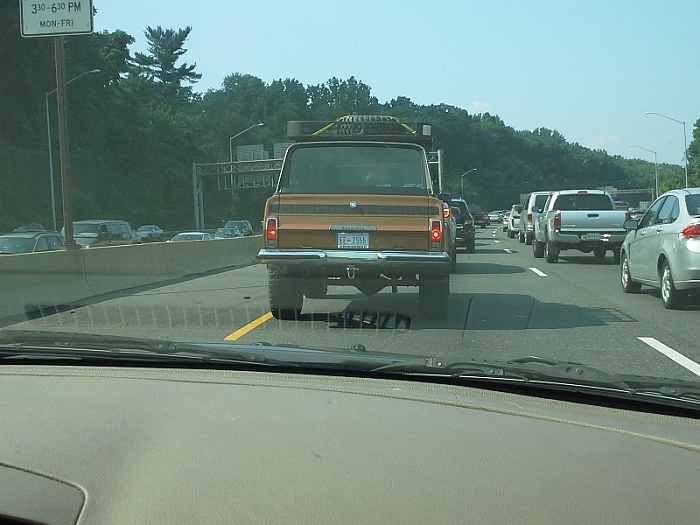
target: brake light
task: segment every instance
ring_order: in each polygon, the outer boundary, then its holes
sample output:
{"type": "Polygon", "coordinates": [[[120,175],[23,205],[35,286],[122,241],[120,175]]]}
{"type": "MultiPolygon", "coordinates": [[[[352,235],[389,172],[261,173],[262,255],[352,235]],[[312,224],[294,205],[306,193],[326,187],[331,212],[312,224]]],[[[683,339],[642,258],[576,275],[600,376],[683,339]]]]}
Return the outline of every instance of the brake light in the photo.
{"type": "Polygon", "coordinates": [[[690,238],[696,238],[700,237],[700,223],[695,223],[685,228],[680,234],[681,237],[690,238]]]}
{"type": "Polygon", "coordinates": [[[560,212],[556,212],[553,222],[554,230],[557,232],[559,232],[561,228],[561,216],[560,212]]]}
{"type": "Polygon", "coordinates": [[[266,224],[266,243],[268,247],[273,247],[277,245],[278,227],[278,220],[275,218],[268,218],[266,224]]]}
{"type": "Polygon", "coordinates": [[[532,221],[532,213],[528,213],[527,217],[527,221],[531,223],[532,221]]]}
{"type": "Polygon", "coordinates": [[[431,224],[431,228],[430,233],[431,241],[435,244],[439,244],[442,239],[442,222],[437,220],[433,220],[431,224]]]}

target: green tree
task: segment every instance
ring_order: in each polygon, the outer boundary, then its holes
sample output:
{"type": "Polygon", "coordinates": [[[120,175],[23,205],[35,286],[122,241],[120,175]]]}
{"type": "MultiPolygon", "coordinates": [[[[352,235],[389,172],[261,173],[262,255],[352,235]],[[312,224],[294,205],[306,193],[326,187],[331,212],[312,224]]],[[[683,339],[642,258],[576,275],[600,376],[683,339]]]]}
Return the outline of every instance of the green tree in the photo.
{"type": "Polygon", "coordinates": [[[168,95],[173,95],[186,100],[190,99],[193,93],[189,86],[183,86],[183,82],[194,83],[201,78],[201,74],[195,72],[196,63],[189,66],[186,62],[176,67],[176,63],[187,51],[183,46],[193,27],[188,26],[177,30],[167,29],[157,25],[156,29],[148,26],[144,33],[148,42],[148,48],[149,54],[135,53],[134,61],[138,75],[148,80],[159,82],[166,87],[168,95]]]}

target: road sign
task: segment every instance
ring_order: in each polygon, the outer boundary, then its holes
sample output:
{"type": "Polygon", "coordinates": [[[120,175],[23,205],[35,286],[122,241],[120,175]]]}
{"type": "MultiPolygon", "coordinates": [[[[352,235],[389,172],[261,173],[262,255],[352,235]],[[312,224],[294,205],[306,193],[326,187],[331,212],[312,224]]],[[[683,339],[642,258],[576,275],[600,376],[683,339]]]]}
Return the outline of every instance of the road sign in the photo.
{"type": "Polygon", "coordinates": [[[20,0],[20,27],[22,37],[63,36],[82,34],[88,34],[93,32],[93,9],[92,0],[53,1],[49,0],[20,0]]]}

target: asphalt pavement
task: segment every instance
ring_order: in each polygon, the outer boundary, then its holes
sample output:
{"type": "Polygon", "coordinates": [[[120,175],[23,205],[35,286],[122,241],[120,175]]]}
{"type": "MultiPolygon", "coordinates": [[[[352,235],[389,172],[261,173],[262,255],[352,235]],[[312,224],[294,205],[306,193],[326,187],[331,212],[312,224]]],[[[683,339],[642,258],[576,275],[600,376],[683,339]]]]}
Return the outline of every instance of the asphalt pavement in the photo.
{"type": "Polygon", "coordinates": [[[220,342],[226,340],[348,349],[359,344],[372,351],[405,353],[449,358],[503,360],[532,355],[587,364],[611,373],[628,373],[697,380],[700,375],[700,344],[697,335],[700,305],[691,305],[680,311],[664,310],[657,292],[645,287],[637,296],[622,293],[619,282],[619,270],[610,252],[601,264],[590,254],[563,252],[555,265],[533,257],[531,247],[509,238],[497,227],[477,230],[476,254],[458,253],[457,272],[452,275],[449,314],[443,321],[425,321],[418,314],[418,288],[401,288],[393,295],[389,289],[367,298],[352,288],[330,286],[324,299],[306,299],[300,320],[280,321],[271,317],[268,308],[267,271],[261,264],[167,285],[130,291],[38,319],[21,322],[5,328],[53,330],[162,338],[170,340],[220,342]]]}

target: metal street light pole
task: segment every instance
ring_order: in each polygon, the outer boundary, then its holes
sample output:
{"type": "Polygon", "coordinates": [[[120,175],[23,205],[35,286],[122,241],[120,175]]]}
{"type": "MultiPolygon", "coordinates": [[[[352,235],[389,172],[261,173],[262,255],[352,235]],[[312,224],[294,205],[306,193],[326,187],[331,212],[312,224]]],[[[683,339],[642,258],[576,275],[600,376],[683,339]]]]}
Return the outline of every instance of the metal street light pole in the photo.
{"type": "Polygon", "coordinates": [[[461,175],[461,197],[463,200],[464,189],[464,185],[463,180],[464,182],[464,176],[467,175],[467,174],[477,170],[477,168],[473,168],[465,172],[461,175]]]}
{"type": "MultiPolygon", "coordinates": [[[[55,196],[54,170],[53,163],[52,143],[51,134],[49,100],[50,95],[57,92],[57,88],[45,94],[46,121],[47,123],[47,136],[49,160],[49,169],[50,187],[53,230],[57,232],[57,222],[55,196]]],[[[95,70],[86,71],[67,81],[66,85],[74,81],[87,74],[92,74],[100,72],[100,69],[93,69],[95,70]]]]}
{"type": "Polygon", "coordinates": [[[232,143],[233,145],[233,140],[247,132],[252,129],[256,127],[262,126],[264,125],[263,121],[253,125],[247,128],[233,136],[229,138],[229,146],[230,162],[233,163],[233,150],[232,143]]]}
{"type": "Polygon", "coordinates": [[[655,168],[655,198],[658,198],[659,194],[658,170],[657,152],[641,146],[637,145],[630,145],[630,147],[634,147],[639,148],[654,154],[655,162],[654,160],[655,168]]]}
{"type": "Polygon", "coordinates": [[[650,115],[656,115],[662,117],[680,124],[682,124],[684,133],[684,161],[685,183],[685,187],[688,188],[688,169],[687,146],[687,142],[686,125],[685,121],[680,121],[659,113],[653,112],[645,112],[645,114],[650,115]]]}

